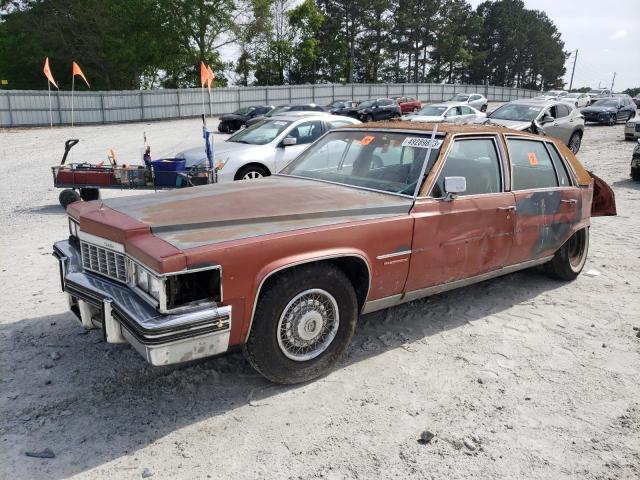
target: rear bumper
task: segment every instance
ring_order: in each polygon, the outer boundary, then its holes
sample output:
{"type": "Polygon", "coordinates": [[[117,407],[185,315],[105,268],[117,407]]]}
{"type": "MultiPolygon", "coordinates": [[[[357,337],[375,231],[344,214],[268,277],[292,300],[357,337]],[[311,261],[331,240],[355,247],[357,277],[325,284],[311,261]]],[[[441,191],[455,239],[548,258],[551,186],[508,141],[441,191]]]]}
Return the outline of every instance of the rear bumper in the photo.
{"type": "Polygon", "coordinates": [[[55,243],[53,255],[59,260],[61,289],[68,294],[70,307],[85,328],[100,328],[107,343],[129,343],[151,364],[155,366],[175,364],[220,354],[228,351],[231,326],[231,306],[223,306],[194,310],[178,314],[162,315],[132,291],[128,286],[93,273],[83,272],[79,251],[70,240],[55,243]]]}

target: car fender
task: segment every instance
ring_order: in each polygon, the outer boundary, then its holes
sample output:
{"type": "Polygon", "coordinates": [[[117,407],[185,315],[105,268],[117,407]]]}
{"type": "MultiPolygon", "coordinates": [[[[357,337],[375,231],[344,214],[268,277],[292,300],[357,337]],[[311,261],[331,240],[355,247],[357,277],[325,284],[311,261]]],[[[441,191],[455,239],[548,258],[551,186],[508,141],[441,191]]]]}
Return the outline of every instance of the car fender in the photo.
{"type": "Polygon", "coordinates": [[[263,266],[259,271],[254,280],[251,295],[247,302],[251,307],[250,315],[243,326],[241,337],[245,343],[251,330],[259,297],[263,287],[266,281],[275,274],[300,265],[334,259],[340,258],[351,257],[362,260],[366,265],[369,275],[369,282],[366,295],[363,304],[367,301],[371,287],[372,281],[372,262],[368,255],[362,250],[350,248],[332,249],[313,251],[281,258],[273,261],[263,266]]]}

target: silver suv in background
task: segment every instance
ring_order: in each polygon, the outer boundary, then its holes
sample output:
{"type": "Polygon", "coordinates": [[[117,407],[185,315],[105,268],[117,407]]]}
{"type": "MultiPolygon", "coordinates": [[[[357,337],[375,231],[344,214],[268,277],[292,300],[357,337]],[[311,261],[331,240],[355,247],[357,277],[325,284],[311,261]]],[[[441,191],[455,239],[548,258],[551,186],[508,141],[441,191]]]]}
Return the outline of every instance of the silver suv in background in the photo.
{"type": "Polygon", "coordinates": [[[530,131],[550,136],[562,140],[575,155],[579,151],[584,131],[584,117],[573,105],[560,101],[550,101],[531,99],[514,100],[505,104],[489,114],[483,123],[502,125],[519,131],[530,131]]]}

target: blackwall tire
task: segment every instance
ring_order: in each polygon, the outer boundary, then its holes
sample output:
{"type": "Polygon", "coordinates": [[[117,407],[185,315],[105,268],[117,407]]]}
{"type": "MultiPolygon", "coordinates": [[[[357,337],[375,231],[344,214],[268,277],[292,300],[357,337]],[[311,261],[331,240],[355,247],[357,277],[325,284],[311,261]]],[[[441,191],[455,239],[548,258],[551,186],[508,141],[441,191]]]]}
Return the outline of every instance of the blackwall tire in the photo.
{"type": "Polygon", "coordinates": [[[90,188],[81,188],[80,191],[80,195],[81,199],[85,201],[89,201],[98,200],[100,197],[100,191],[98,188],[94,188],[88,187],[90,188]]]}
{"type": "Polygon", "coordinates": [[[270,175],[269,171],[265,168],[261,166],[257,165],[250,165],[239,169],[235,176],[234,180],[250,180],[262,178],[270,175]]]}
{"type": "Polygon", "coordinates": [[[243,353],[251,365],[262,375],[274,383],[293,384],[312,380],[330,371],[346,350],[353,335],[358,315],[358,304],[354,288],[348,278],[337,268],[329,264],[321,263],[296,267],[280,275],[272,282],[268,283],[260,294],[248,340],[243,346],[243,353]]]}
{"type": "Polygon", "coordinates": [[[569,142],[568,147],[572,152],[574,155],[578,153],[580,149],[581,145],[581,140],[582,136],[579,131],[575,131],[570,138],[569,142]]]}
{"type": "Polygon", "coordinates": [[[75,190],[69,189],[65,189],[60,192],[59,197],[59,202],[62,207],[66,209],[68,205],[75,202],[81,200],[80,196],[75,190]]]}
{"type": "Polygon", "coordinates": [[[483,111],[483,113],[487,111],[487,105],[485,104],[484,106],[483,104],[480,110],[482,113],[483,111]]]}
{"type": "Polygon", "coordinates": [[[579,275],[583,268],[587,258],[589,242],[589,228],[587,227],[576,232],[555,254],[552,260],[545,264],[546,273],[553,278],[560,280],[567,281],[573,280],[579,275]]]}

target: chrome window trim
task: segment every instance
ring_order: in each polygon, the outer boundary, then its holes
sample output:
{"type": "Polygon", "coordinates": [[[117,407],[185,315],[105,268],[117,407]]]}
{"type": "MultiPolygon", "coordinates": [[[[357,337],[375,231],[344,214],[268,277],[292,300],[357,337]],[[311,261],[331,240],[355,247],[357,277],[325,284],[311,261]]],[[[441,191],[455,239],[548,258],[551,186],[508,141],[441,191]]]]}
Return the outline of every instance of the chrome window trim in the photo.
{"type": "Polygon", "coordinates": [[[561,154],[554,142],[550,141],[545,141],[545,145],[552,159],[552,164],[556,170],[556,176],[558,181],[559,187],[564,187],[560,185],[560,180],[553,157],[551,153],[551,149],[555,151],[561,163],[564,168],[570,183],[569,187],[570,186],[572,187],[576,186],[576,182],[573,177],[573,173],[572,169],[568,167],[569,162],[567,162],[565,157],[561,154]]]}
{"type": "Polygon", "coordinates": [[[275,269],[270,272],[261,280],[256,292],[251,312],[251,316],[246,335],[243,340],[245,343],[251,332],[252,325],[255,317],[255,313],[262,288],[267,279],[273,275],[283,270],[308,263],[332,259],[351,257],[361,259],[367,267],[368,275],[368,283],[367,292],[364,299],[363,306],[366,305],[369,295],[372,282],[372,269],[364,255],[353,253],[347,253],[343,254],[339,254],[320,256],[286,264],[275,269]]]}

